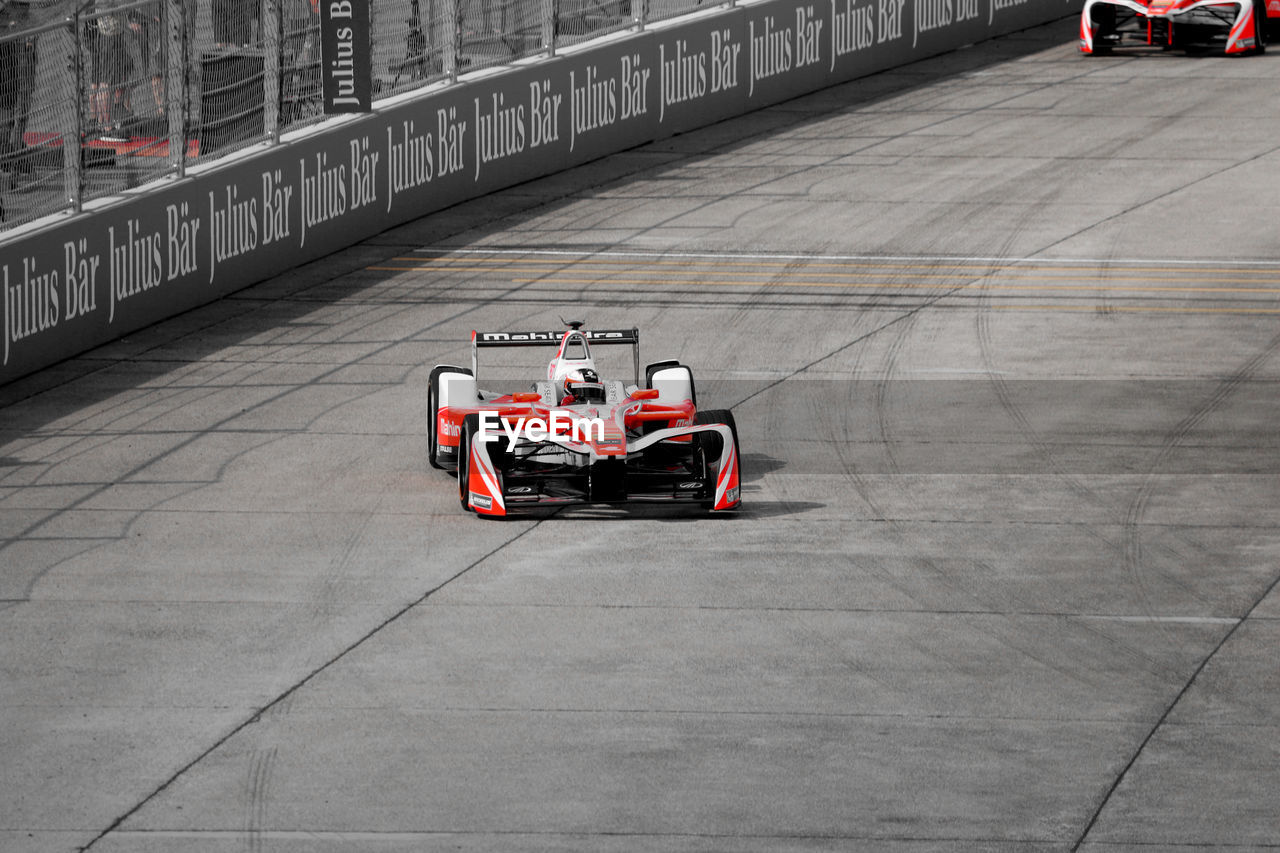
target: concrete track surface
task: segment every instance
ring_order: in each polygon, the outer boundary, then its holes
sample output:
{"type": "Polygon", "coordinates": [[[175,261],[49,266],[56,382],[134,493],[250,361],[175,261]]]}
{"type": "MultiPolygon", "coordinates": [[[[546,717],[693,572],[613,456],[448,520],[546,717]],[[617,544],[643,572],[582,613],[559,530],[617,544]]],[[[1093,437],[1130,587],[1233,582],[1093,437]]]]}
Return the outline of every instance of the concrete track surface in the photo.
{"type": "MultiPolygon", "coordinates": [[[[1070,19],[798,100],[444,212],[0,390],[0,440],[0,848],[7,851],[791,851],[1256,850],[1280,847],[1280,213],[1280,58],[1080,57],[1070,19]],[[495,523],[461,512],[452,479],[424,461],[424,384],[434,363],[466,363],[470,329],[555,328],[569,314],[597,327],[640,326],[644,360],[675,357],[694,367],[701,405],[734,409],[745,453],[745,509],[712,519],[669,508],[587,508],[495,523]]],[[[493,359],[489,376],[526,376],[514,361],[493,359]]]]}

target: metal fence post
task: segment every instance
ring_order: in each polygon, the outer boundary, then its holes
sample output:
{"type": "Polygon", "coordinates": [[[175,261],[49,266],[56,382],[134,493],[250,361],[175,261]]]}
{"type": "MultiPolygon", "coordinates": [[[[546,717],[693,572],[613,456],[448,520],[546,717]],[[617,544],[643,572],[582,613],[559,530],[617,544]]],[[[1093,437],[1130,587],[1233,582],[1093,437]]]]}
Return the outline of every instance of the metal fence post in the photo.
{"type": "Polygon", "coordinates": [[[554,57],[556,48],[557,22],[557,0],[541,0],[542,28],[542,38],[544,47],[549,57],[554,57]]]}
{"type": "Polygon", "coordinates": [[[189,103],[187,45],[185,6],[190,0],[164,0],[164,18],[166,25],[164,29],[166,65],[164,83],[169,165],[177,177],[185,176],[186,156],[187,104],[189,103]]]}
{"type": "Polygon", "coordinates": [[[64,59],[63,77],[64,91],[73,92],[70,108],[64,111],[61,123],[64,191],[68,204],[74,213],[82,212],[83,188],[83,171],[85,88],[81,34],[81,9],[77,7],[73,15],[67,19],[70,35],[70,46],[64,59]]]}
{"type": "Polygon", "coordinates": [[[264,74],[263,78],[264,100],[264,127],[267,137],[273,145],[280,142],[280,118],[283,90],[281,84],[283,19],[280,0],[263,0],[262,12],[264,55],[264,74]]]}
{"type": "Polygon", "coordinates": [[[459,59],[461,54],[462,16],[462,9],[461,0],[444,0],[444,18],[447,23],[448,30],[446,34],[443,53],[443,69],[452,82],[456,82],[458,78],[459,59]]]}

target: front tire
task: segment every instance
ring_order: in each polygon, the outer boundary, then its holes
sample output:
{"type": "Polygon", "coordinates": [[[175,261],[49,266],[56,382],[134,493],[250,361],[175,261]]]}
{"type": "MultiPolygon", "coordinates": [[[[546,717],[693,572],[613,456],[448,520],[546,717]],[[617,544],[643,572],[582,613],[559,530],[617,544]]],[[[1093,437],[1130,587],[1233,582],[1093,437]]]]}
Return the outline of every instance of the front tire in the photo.
{"type": "Polygon", "coordinates": [[[1092,56],[1111,56],[1113,44],[1111,39],[1116,30],[1115,15],[1115,7],[1108,4],[1101,4],[1092,8],[1093,20],[1087,23],[1091,24],[1096,21],[1098,30],[1094,33],[1092,56]]]}
{"type": "Polygon", "coordinates": [[[1253,53],[1258,56],[1266,53],[1268,41],[1268,21],[1266,7],[1266,0],[1254,0],[1253,8],[1255,35],[1255,45],[1253,53]]]}

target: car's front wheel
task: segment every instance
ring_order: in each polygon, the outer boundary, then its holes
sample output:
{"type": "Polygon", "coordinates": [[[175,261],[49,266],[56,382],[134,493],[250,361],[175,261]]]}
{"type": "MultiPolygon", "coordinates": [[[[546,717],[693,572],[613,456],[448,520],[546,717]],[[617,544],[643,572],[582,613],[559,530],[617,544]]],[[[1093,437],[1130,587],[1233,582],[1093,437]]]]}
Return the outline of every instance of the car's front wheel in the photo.
{"type": "Polygon", "coordinates": [[[1111,54],[1113,45],[1118,41],[1116,34],[1116,11],[1114,6],[1104,3],[1093,7],[1090,11],[1092,20],[1085,24],[1096,24],[1096,29],[1093,36],[1092,56],[1107,56],[1111,54]]]}

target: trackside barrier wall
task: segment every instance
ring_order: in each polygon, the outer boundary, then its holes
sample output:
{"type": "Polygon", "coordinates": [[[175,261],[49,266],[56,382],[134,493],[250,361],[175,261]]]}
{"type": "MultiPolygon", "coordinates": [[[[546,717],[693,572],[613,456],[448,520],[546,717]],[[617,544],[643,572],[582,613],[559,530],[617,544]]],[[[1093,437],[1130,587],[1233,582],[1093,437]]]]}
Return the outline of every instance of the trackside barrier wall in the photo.
{"type": "Polygon", "coordinates": [[[396,225],[486,193],[825,87],[1079,11],[1076,0],[766,0],[701,13],[621,34],[543,58],[424,90],[412,99],[381,103],[372,114],[335,120],[285,144],[246,150],[225,161],[191,169],[185,177],[156,184],[0,243],[0,272],[4,288],[1,384],[359,241],[396,225]]]}

